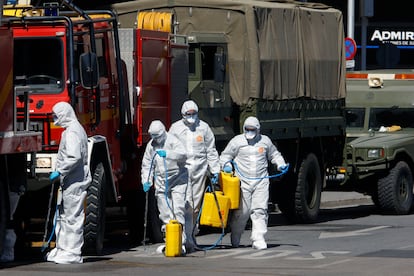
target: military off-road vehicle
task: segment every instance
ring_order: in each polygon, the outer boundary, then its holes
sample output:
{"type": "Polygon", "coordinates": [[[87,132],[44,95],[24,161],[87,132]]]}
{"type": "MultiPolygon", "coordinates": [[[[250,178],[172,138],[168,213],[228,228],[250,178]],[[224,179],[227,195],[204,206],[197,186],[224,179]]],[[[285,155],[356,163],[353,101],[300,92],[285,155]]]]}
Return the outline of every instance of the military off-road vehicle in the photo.
{"type": "Polygon", "coordinates": [[[413,200],[414,141],[414,71],[402,71],[398,72],[377,71],[353,72],[347,74],[347,96],[346,100],[347,130],[347,138],[343,156],[344,160],[342,171],[344,178],[341,184],[345,187],[367,194],[371,195],[373,201],[380,210],[386,213],[401,215],[409,213],[411,209],[413,200]]]}

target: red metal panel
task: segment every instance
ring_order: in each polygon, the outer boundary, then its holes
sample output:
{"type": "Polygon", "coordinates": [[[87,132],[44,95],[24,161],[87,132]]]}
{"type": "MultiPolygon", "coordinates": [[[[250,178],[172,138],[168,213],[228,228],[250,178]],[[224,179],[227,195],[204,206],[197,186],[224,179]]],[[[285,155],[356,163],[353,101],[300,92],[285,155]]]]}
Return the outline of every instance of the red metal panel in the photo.
{"type": "Polygon", "coordinates": [[[171,60],[169,48],[170,49],[169,34],[165,32],[142,30],[136,30],[136,39],[137,43],[135,61],[137,65],[136,77],[140,88],[140,92],[136,114],[138,120],[139,132],[136,144],[140,145],[149,140],[147,132],[149,125],[152,121],[157,119],[162,121],[168,129],[171,123],[171,118],[170,93],[171,89],[170,76],[170,64],[171,60]]]}
{"type": "Polygon", "coordinates": [[[0,133],[14,130],[13,129],[13,96],[13,72],[12,68],[13,60],[13,39],[10,30],[6,29],[0,29],[0,71],[0,119],[0,133]]]}
{"type": "Polygon", "coordinates": [[[28,152],[41,151],[41,134],[27,131],[18,131],[14,129],[14,124],[16,113],[16,109],[13,88],[13,38],[10,29],[0,29],[0,79],[0,154],[7,154],[28,152]]]}

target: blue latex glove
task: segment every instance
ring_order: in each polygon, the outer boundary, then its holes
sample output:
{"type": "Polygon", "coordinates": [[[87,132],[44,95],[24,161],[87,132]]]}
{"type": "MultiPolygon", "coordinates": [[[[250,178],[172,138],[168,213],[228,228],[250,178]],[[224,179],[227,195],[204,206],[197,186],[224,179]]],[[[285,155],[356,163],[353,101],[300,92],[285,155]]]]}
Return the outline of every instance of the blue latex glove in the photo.
{"type": "Polygon", "coordinates": [[[232,173],[232,168],[229,166],[225,166],[223,169],[224,172],[227,173],[232,173]]]}
{"type": "Polygon", "coordinates": [[[218,173],[215,173],[211,179],[211,183],[214,184],[218,184],[219,177],[218,173]]]}
{"type": "Polygon", "coordinates": [[[143,184],[143,188],[144,192],[148,192],[150,189],[152,185],[150,182],[146,182],[143,184]]]}
{"type": "Polygon", "coordinates": [[[49,177],[50,181],[54,181],[56,179],[60,176],[60,173],[57,171],[53,171],[50,175],[49,177]]]}
{"type": "Polygon", "coordinates": [[[278,167],[278,170],[283,172],[287,170],[288,169],[288,165],[282,165],[278,167]]]}
{"type": "Polygon", "coordinates": [[[166,151],[162,149],[157,149],[156,152],[159,156],[164,158],[165,156],[166,158],[166,151]]]}

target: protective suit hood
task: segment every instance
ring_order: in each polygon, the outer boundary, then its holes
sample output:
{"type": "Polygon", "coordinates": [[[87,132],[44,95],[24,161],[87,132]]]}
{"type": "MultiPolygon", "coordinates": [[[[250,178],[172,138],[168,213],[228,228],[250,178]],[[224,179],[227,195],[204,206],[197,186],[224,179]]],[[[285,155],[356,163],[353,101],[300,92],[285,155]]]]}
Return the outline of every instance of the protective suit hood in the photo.
{"type": "Polygon", "coordinates": [[[188,126],[192,126],[196,124],[199,120],[198,115],[198,108],[197,104],[193,101],[192,100],[188,100],[183,103],[181,111],[184,123],[188,126]]]}
{"type": "Polygon", "coordinates": [[[66,102],[60,102],[56,104],[55,104],[52,109],[57,118],[54,122],[55,126],[60,126],[64,128],[67,128],[73,121],[77,121],[77,118],[75,112],[70,104],[66,102]]]}
{"type": "Polygon", "coordinates": [[[166,137],[166,129],[163,123],[159,120],[155,120],[151,122],[148,132],[155,143],[160,144],[161,144],[165,141],[166,137]]]}
{"type": "Polygon", "coordinates": [[[260,135],[260,123],[258,119],[255,117],[251,116],[247,118],[246,119],[244,123],[243,128],[243,129],[245,136],[247,140],[252,140],[260,135]]]}

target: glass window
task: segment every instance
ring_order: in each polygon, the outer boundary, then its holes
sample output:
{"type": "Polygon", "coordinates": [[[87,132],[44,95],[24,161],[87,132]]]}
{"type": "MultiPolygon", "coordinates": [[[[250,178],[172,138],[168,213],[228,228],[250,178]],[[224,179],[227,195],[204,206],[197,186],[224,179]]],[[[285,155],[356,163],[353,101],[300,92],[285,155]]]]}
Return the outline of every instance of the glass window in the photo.
{"type": "Polygon", "coordinates": [[[29,38],[16,38],[14,44],[14,85],[26,85],[32,87],[34,93],[56,93],[62,91],[64,86],[63,55],[63,46],[62,42],[59,38],[53,37],[29,38]]]}
{"type": "Polygon", "coordinates": [[[346,121],[347,127],[354,127],[363,128],[364,124],[365,110],[364,108],[347,108],[346,113],[346,121]]]}
{"type": "Polygon", "coordinates": [[[388,127],[394,125],[399,126],[403,128],[414,128],[414,109],[408,108],[372,108],[370,114],[370,118],[369,127],[377,131],[381,126],[388,127]]]}

